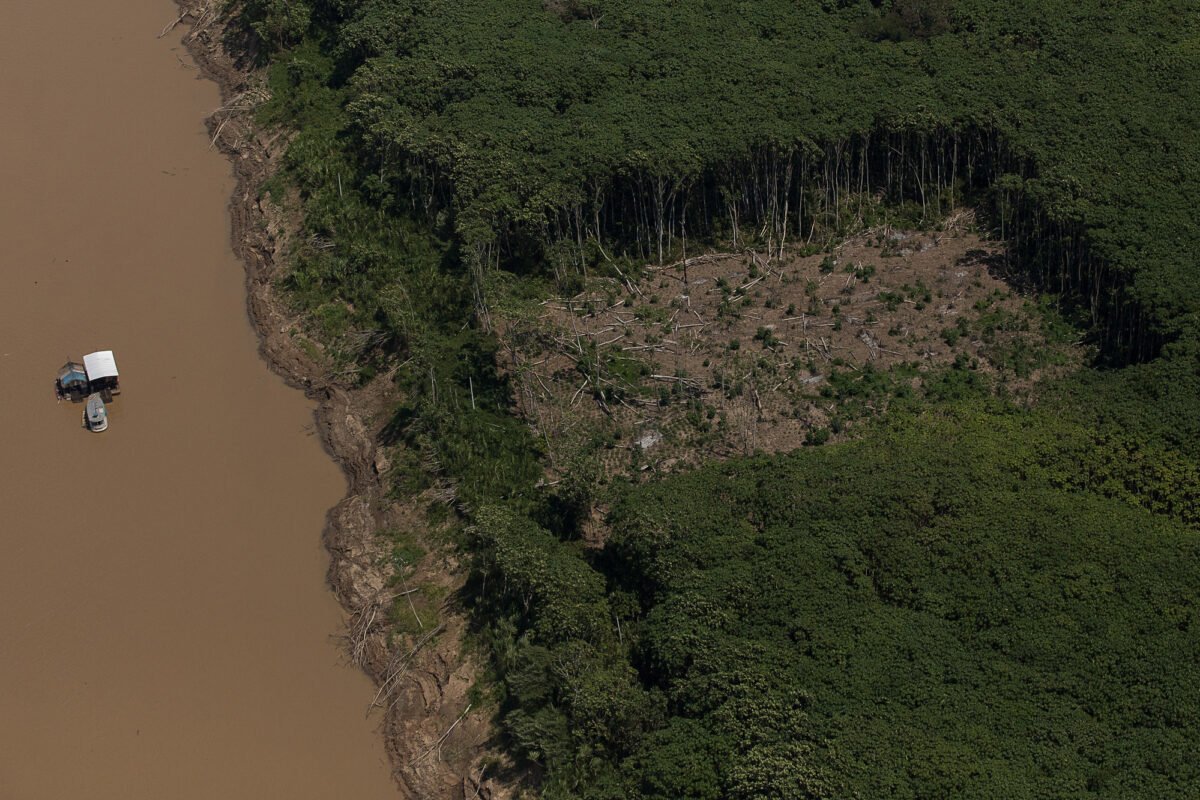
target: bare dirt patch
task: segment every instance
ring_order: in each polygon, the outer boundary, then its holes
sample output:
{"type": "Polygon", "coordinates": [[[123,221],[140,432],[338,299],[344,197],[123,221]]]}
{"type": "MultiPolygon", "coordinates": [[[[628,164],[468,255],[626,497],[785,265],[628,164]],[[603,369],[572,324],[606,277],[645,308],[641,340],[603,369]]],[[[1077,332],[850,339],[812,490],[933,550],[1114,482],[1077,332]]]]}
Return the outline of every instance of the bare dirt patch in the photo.
{"type": "Polygon", "coordinates": [[[825,441],[856,421],[884,409],[893,397],[918,388],[925,377],[951,367],[990,378],[1011,392],[1026,392],[1047,369],[1062,369],[1079,358],[1048,346],[1045,317],[1032,298],[1020,296],[995,273],[1003,250],[974,231],[970,212],[959,212],[935,232],[871,230],[825,253],[769,259],[756,252],[708,254],[667,266],[591,281],[587,292],[510,314],[502,327],[524,412],[541,434],[558,474],[578,467],[581,453],[592,453],[601,475],[667,469],[716,457],[789,450],[825,441]]]}

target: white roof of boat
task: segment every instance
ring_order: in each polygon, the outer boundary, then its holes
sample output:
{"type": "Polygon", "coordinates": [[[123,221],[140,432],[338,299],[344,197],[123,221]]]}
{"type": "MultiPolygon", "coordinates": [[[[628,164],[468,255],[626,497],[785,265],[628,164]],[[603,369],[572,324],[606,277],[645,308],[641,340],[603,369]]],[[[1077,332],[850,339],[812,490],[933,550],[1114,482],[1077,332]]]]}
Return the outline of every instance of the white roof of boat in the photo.
{"type": "Polygon", "coordinates": [[[114,356],[112,351],[98,351],[84,356],[84,364],[89,380],[94,380],[99,378],[118,377],[118,372],[114,356]]]}

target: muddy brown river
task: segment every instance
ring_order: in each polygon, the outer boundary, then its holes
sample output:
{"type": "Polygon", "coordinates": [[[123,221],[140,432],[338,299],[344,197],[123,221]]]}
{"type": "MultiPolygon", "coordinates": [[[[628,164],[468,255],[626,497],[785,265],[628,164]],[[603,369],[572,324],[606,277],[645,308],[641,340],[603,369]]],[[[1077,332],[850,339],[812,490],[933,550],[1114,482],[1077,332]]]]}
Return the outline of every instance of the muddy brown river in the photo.
{"type": "Polygon", "coordinates": [[[366,678],[345,664],[335,641],[341,614],[323,579],[328,560],[319,540],[325,512],[344,492],[344,480],[311,431],[313,406],[260,362],[245,309],[242,268],[230,252],[227,202],[233,187],[230,166],[209,144],[201,119],[219,105],[216,86],[199,78],[175,33],[155,38],[177,12],[168,0],[6,2],[0,32],[0,584],[0,799],[79,798],[395,798],[376,723],[363,715],[373,691],[366,678]],[[55,402],[52,379],[64,360],[98,349],[114,349],[124,391],[110,407],[111,428],[100,435],[81,430],[82,406],[55,402]]]}

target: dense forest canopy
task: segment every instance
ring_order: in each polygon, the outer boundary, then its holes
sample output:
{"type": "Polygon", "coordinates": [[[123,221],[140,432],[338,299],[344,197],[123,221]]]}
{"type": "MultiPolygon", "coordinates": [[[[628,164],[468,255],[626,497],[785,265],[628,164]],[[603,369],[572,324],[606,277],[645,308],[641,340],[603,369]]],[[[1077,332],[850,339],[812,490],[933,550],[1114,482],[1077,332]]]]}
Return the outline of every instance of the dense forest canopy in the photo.
{"type": "MultiPolygon", "coordinates": [[[[495,671],[494,694],[506,740],[545,797],[742,798],[869,797],[1195,797],[1197,788],[1200,472],[1200,101],[1200,13],[1187,1],[780,0],[244,0],[240,39],[268,65],[273,96],[260,121],[298,129],[272,193],[297,188],[308,234],[285,283],[337,356],[355,362],[364,378],[397,361],[405,399],[385,435],[456,484],[473,572],[469,598],[495,671]],[[1099,347],[1097,364],[1040,388],[1033,408],[996,395],[959,365],[929,379],[949,389],[911,397],[851,441],[602,491],[582,474],[542,486],[541,445],[513,409],[494,326],[505,302],[576,291],[594,275],[619,274],[719,246],[782,254],[788,247],[823,247],[852,231],[894,220],[929,227],[960,203],[975,206],[1025,290],[1051,294],[1099,347]],[[602,505],[609,509],[605,546],[584,546],[578,524],[602,505]]],[[[431,478],[412,468],[401,490],[418,491],[431,478]]]]}
{"type": "Polygon", "coordinates": [[[693,797],[671,755],[687,747],[707,749],[720,796],[992,797],[1189,796],[1200,780],[1189,735],[1200,688],[1195,609],[1175,588],[1195,584],[1200,544],[1194,531],[1098,498],[1063,492],[1040,475],[1030,452],[1012,445],[1018,419],[975,415],[969,422],[953,417],[814,454],[711,468],[636,491],[616,507],[609,574],[645,607],[639,664],[669,698],[670,718],[635,756],[644,797],[693,797]],[[803,762],[819,788],[802,785],[808,778],[786,765],[803,762]],[[747,761],[758,770],[747,787],[747,761]]]}
{"type": "MultiPolygon", "coordinates": [[[[760,0],[748,3],[599,0],[592,2],[374,2],[251,3],[248,12],[269,45],[289,44],[316,30],[330,59],[324,81],[343,90],[345,132],[358,138],[355,151],[379,201],[420,210],[449,209],[464,240],[484,247],[499,237],[510,263],[558,238],[648,240],[659,256],[660,229],[699,238],[737,218],[748,228],[771,219],[781,237],[802,235],[842,189],[886,189],[898,197],[955,190],[954,182],[1001,183],[1028,204],[1016,224],[1033,227],[1030,236],[1082,237],[1062,257],[1081,257],[1083,250],[1106,265],[1108,285],[1134,283],[1134,296],[1166,331],[1194,324],[1197,281],[1186,243],[1196,241],[1197,112],[1185,99],[1200,90],[1198,23],[1187,3],[904,2],[880,9],[870,4],[760,0]]],[[[289,56],[295,73],[313,68],[306,54],[289,56]]]]}

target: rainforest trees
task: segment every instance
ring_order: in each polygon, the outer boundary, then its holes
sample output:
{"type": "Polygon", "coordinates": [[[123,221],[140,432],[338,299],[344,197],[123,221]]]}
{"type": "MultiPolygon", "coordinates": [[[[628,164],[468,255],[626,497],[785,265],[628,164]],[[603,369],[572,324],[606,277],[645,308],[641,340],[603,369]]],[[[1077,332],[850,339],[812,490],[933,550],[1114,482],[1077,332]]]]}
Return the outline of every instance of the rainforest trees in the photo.
{"type": "Polygon", "coordinates": [[[1197,533],[1200,450],[1200,106],[1200,17],[1187,1],[921,0],[512,0],[248,0],[240,7],[242,36],[269,65],[274,99],[262,112],[263,123],[296,127],[283,176],[301,195],[308,239],[287,280],[296,302],[363,363],[397,363],[406,399],[387,435],[421,452],[459,487],[479,628],[496,664],[499,716],[514,752],[538,767],[545,797],[993,797],[1191,797],[1197,784],[1197,533]],[[591,275],[686,257],[706,247],[819,248],[852,229],[901,219],[928,226],[957,204],[972,204],[1007,249],[1009,276],[1075,310],[1103,355],[1094,367],[1046,388],[1032,411],[967,389],[893,415],[850,444],[708,468],[611,495],[610,540],[601,550],[581,546],[551,487],[541,486],[537,441],[515,417],[492,331],[495,286],[533,296],[574,291],[591,275]]]}

